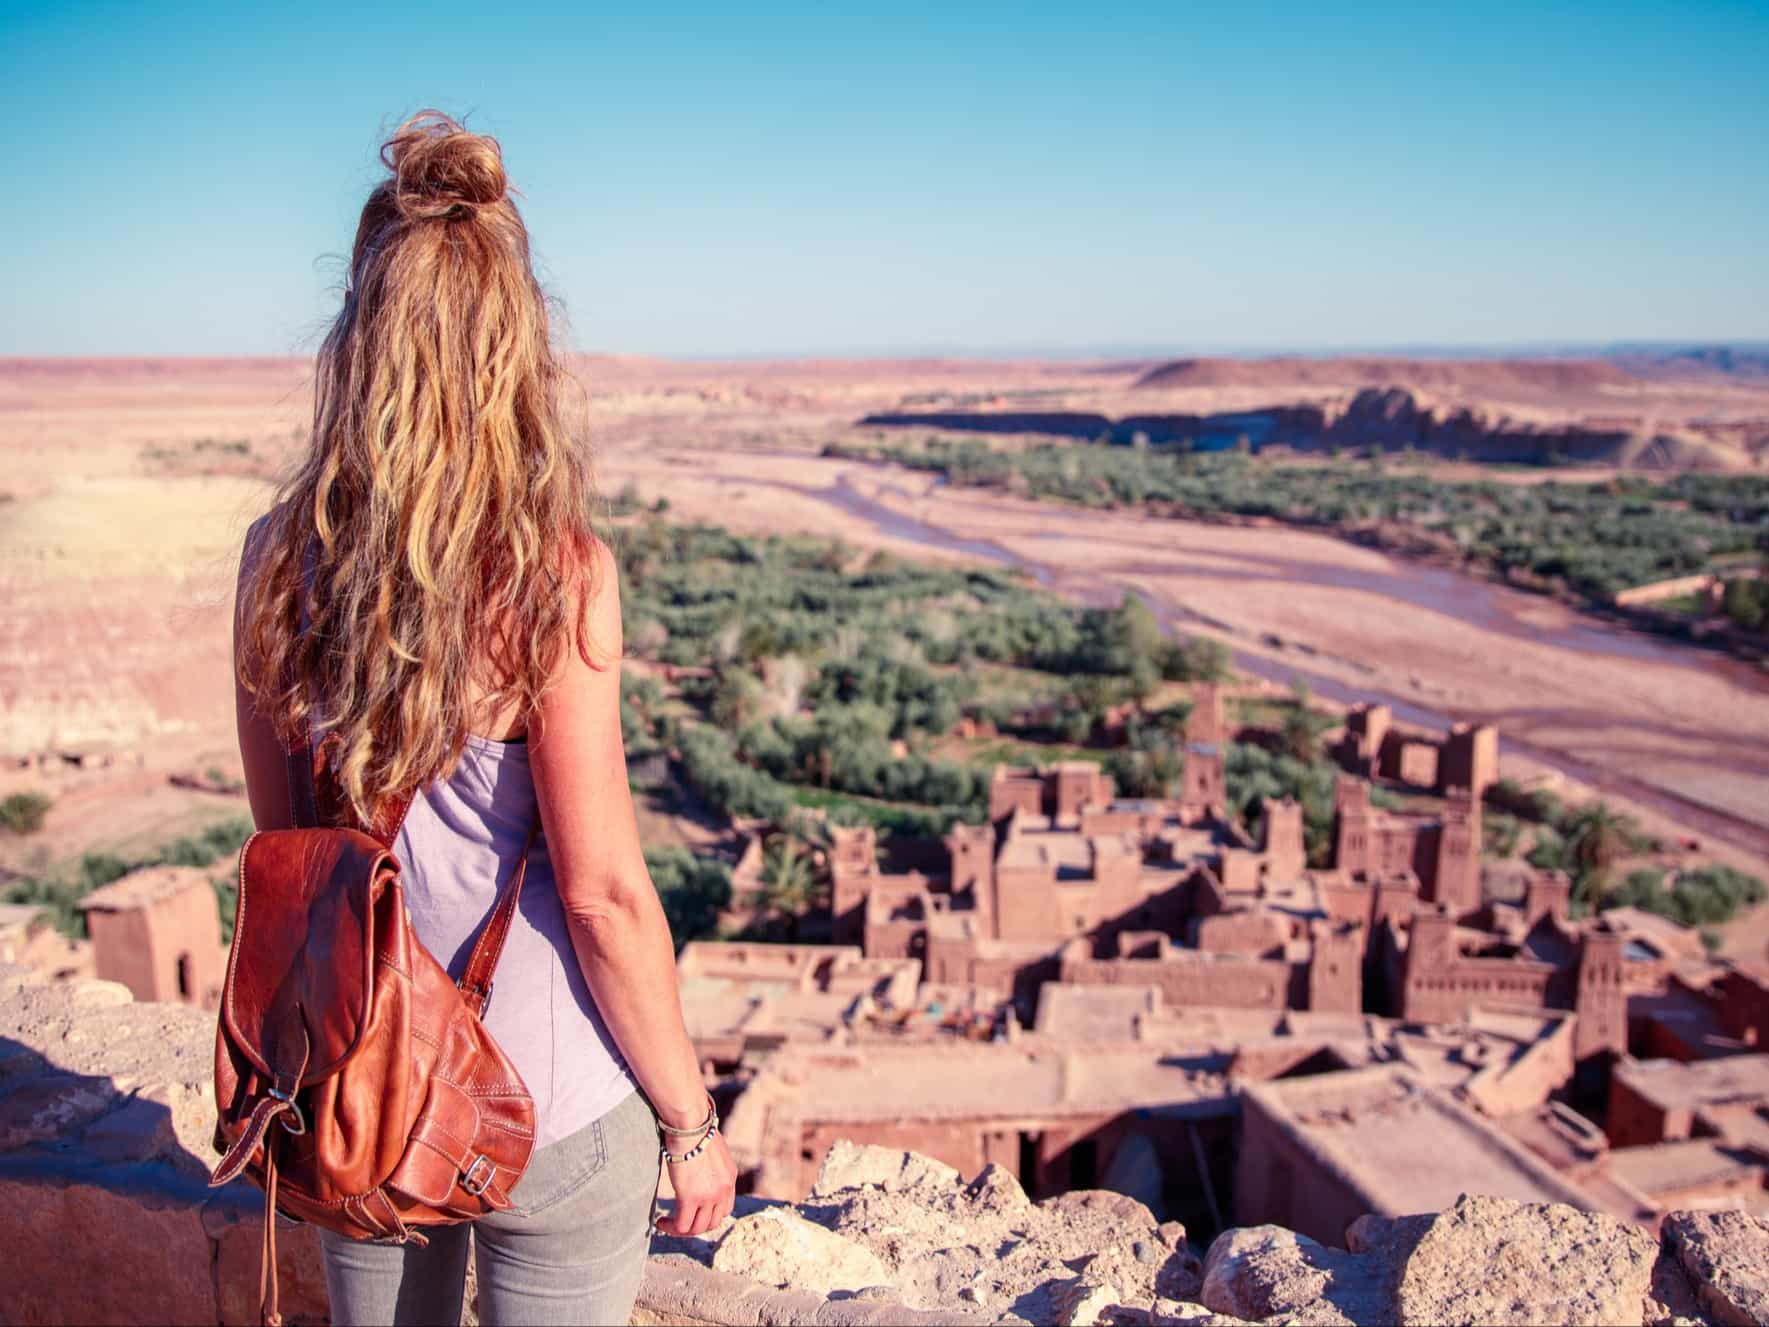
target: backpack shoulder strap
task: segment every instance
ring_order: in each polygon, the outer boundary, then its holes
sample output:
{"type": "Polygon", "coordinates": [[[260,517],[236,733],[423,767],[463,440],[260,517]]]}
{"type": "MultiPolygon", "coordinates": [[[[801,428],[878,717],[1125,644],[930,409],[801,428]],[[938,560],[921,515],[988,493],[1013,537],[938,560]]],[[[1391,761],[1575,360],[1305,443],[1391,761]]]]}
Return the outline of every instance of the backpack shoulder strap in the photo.
{"type": "Polygon", "coordinates": [[[291,828],[312,828],[320,825],[316,802],[316,774],[312,744],[310,737],[285,753],[291,828]]]}
{"type": "Polygon", "coordinates": [[[390,849],[403,825],[414,795],[407,793],[390,798],[380,807],[371,824],[360,824],[334,778],[325,741],[316,749],[309,733],[299,745],[286,753],[290,806],[293,826],[297,828],[332,827],[358,828],[390,849]]]}
{"type": "MultiPolygon", "coordinates": [[[[492,912],[474,944],[458,989],[475,1015],[481,1015],[492,988],[494,975],[519,903],[529,857],[541,826],[538,803],[523,850],[508,884],[502,890],[492,912]]],[[[297,748],[287,753],[291,811],[296,828],[321,827],[340,823],[357,828],[333,777],[324,742],[316,750],[310,735],[297,748]]],[[[382,807],[374,825],[360,828],[390,849],[410,808],[414,796],[405,794],[391,799],[382,807]]]]}
{"type": "Polygon", "coordinates": [[[469,1007],[479,1017],[491,992],[495,970],[500,959],[519,900],[530,854],[540,828],[539,808],[537,804],[526,842],[510,881],[502,891],[489,919],[475,942],[459,987],[469,1007]]]}

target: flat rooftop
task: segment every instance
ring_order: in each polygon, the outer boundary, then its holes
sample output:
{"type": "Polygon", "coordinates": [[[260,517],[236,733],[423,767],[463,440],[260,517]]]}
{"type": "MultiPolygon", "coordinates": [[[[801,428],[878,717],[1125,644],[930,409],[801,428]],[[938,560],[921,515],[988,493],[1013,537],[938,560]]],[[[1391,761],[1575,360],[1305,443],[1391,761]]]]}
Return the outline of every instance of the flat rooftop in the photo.
{"type": "Polygon", "coordinates": [[[1626,957],[1638,961],[1665,960],[1706,961],[1707,955],[1698,931],[1667,918],[1631,906],[1608,910],[1602,914],[1611,927],[1624,933],[1629,938],[1624,953],[1626,957]]]}
{"type": "Polygon", "coordinates": [[[1769,1105],[1754,1101],[1705,1106],[1701,1116],[1719,1130],[1727,1142],[1753,1148],[1765,1158],[1769,1158],[1769,1105]]]}
{"type": "Polygon", "coordinates": [[[1138,1020],[1157,1018],[1163,1013],[1165,1002],[1158,988],[1144,985],[1086,985],[1049,981],[1040,988],[1034,1026],[1038,1033],[1062,1041],[1088,1045],[1133,1040],[1138,1020]]]}
{"type": "Polygon", "coordinates": [[[1202,1114],[1227,1114],[1234,1108],[1226,1075],[1227,1055],[1217,1051],[1155,1045],[1089,1050],[1026,1038],[1016,1042],[970,1043],[948,1042],[903,1046],[871,1044],[851,1050],[812,1046],[789,1047],[771,1058],[744,1098],[790,1100],[806,1120],[846,1122],[1034,1117],[1094,1114],[1121,1110],[1202,1107],[1202,1114]]]}
{"type": "Polygon", "coordinates": [[[1096,857],[1140,855],[1140,850],[1133,836],[1127,834],[1087,835],[1074,828],[1051,828],[1047,817],[1023,818],[1001,847],[997,859],[997,867],[1046,869],[1053,868],[1061,874],[1071,876],[1090,874],[1096,857]]]}
{"type": "Polygon", "coordinates": [[[1662,1196],[1676,1195],[1683,1190],[1735,1183],[1755,1183],[1763,1162],[1749,1151],[1709,1138],[1616,1149],[1608,1154],[1607,1168],[1611,1175],[1655,1201],[1662,1196]]]}
{"type": "Polygon", "coordinates": [[[1638,1095],[1664,1110],[1690,1108],[1734,1102],[1769,1102],[1769,1054],[1726,1056],[1687,1063],[1662,1059],[1619,1062],[1612,1071],[1618,1080],[1638,1095]]]}
{"type": "Polygon", "coordinates": [[[208,876],[200,869],[178,866],[159,866],[138,869],[109,884],[89,892],[78,904],[84,911],[122,911],[142,907],[179,894],[193,888],[209,889],[208,876]]]}
{"type": "Polygon", "coordinates": [[[691,1039],[700,1040],[742,1035],[824,1040],[843,1024],[843,1014],[856,997],[850,994],[799,991],[783,985],[765,993],[716,979],[690,978],[681,982],[681,999],[685,1023],[691,1039]]]}
{"type": "Polygon", "coordinates": [[[1289,1132],[1299,1145],[1353,1183],[1374,1211],[1393,1216],[1447,1209],[1464,1193],[1499,1196],[1527,1202],[1559,1202],[1593,1210],[1597,1202],[1495,1127],[1399,1065],[1381,1066],[1248,1086],[1244,1108],[1259,1110],[1289,1132]]]}

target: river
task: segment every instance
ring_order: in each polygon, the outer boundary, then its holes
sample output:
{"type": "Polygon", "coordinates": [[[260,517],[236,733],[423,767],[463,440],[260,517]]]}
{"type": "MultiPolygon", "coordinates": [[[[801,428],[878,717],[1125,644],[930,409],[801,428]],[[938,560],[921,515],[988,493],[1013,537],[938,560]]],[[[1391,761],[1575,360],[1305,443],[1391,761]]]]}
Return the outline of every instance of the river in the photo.
{"type": "MultiPolygon", "coordinates": [[[[960,533],[947,525],[907,512],[857,488],[852,473],[846,471],[813,493],[891,538],[1025,572],[1040,584],[1097,606],[1116,603],[1128,587],[1144,595],[1166,628],[1225,638],[1241,671],[1282,683],[1305,681],[1316,694],[1344,704],[1385,702],[1401,721],[1441,730],[1471,715],[1431,705],[1383,685],[1373,669],[1351,657],[1336,656],[1337,663],[1372,676],[1356,682],[1310,663],[1322,652],[1300,639],[1258,649],[1247,638],[1263,633],[1193,610],[1173,595],[1150,589],[1149,578],[1165,568],[1123,561],[1079,575],[1071,567],[1022,552],[1013,544],[1057,544],[1069,537],[1056,531],[1036,532],[1012,542],[960,533]]],[[[1274,556],[1250,559],[1262,565],[1240,572],[1217,569],[1218,578],[1256,580],[1279,577],[1296,587],[1327,586],[1380,596],[1414,609],[1454,616],[1487,634],[1535,646],[1592,655],[1627,664],[1647,664],[1718,680],[1769,707],[1769,673],[1741,661],[1586,619],[1569,621],[1543,598],[1440,568],[1393,557],[1379,570],[1274,556]]],[[[1502,731],[1503,747],[1594,787],[1655,808],[1684,825],[1757,854],[1769,854],[1769,824],[1610,765],[1502,731]]],[[[927,495],[884,481],[873,491],[907,505],[925,502],[927,495]]],[[[1065,509],[1065,519],[1112,521],[1108,514],[1065,509]]]]}

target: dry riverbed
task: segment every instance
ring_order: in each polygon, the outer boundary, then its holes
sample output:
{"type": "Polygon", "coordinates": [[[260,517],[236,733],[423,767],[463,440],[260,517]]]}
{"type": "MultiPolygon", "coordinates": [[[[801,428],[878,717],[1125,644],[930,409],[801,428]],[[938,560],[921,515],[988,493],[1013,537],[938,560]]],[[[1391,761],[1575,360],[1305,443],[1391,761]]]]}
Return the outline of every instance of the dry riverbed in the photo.
{"type": "MultiPolygon", "coordinates": [[[[1769,675],[1740,662],[1594,622],[1555,602],[1392,557],[1327,536],[1279,527],[1243,528],[1072,509],[943,485],[928,475],[817,456],[821,441],[860,435],[851,421],[931,378],[957,380],[941,365],[840,381],[728,367],[704,379],[682,365],[647,373],[624,364],[595,398],[601,487],[612,495],[630,482],[644,499],[669,498],[672,518],[702,519],[753,532],[806,532],[917,557],[979,559],[1026,568],[1053,589],[1087,602],[1110,602],[1134,588],[1178,629],[1217,636],[1233,646],[1242,665],[1280,683],[1298,674],[1327,700],[1392,699],[1404,718],[1488,720],[1502,727],[1508,773],[1550,769],[1639,810],[1651,827],[1698,837],[1719,855],[1762,872],[1769,857],[1769,675]]],[[[246,521],[269,500],[268,480],[299,436],[306,407],[299,363],[222,366],[0,380],[0,442],[15,465],[0,518],[0,756],[108,746],[128,754],[127,770],[170,768],[228,753],[232,718],[225,675],[232,560],[246,521]]],[[[83,820],[105,775],[75,772],[83,820]]],[[[1036,383],[1052,374],[1019,366],[987,371],[1036,383]]],[[[141,796],[141,775],[118,773],[115,788],[141,796]]],[[[40,773],[13,769],[0,792],[40,773]]]]}

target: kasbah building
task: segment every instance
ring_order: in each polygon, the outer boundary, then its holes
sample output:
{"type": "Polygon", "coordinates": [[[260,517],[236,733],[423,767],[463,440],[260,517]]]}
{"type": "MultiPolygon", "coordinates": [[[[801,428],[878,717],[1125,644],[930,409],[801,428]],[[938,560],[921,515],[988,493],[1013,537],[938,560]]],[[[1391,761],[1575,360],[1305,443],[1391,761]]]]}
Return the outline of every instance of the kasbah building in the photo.
{"type": "MultiPolygon", "coordinates": [[[[871,828],[834,828],[827,944],[691,942],[680,956],[684,1008],[748,1189],[764,1198],[803,1199],[830,1144],[843,1138],[928,1154],[972,1175],[991,1162],[1007,1167],[1034,1196],[1096,1186],[1129,1194],[1198,1233],[1270,1222],[1334,1243],[1355,1216],[1444,1210],[1466,1191],[1601,1210],[1650,1227],[1673,1208],[1734,1207],[1769,1216],[1769,972],[1710,959],[1695,932],[1627,907],[1574,920],[1565,876],[1533,871],[1498,902],[1482,887],[1481,797],[1497,776],[1499,735],[1492,727],[1459,727],[1437,740],[1396,731],[1382,706],[1352,711],[1339,749],[1331,867],[1308,867],[1300,805],[1266,800],[1258,841],[1225,812],[1227,726],[1218,689],[1201,686],[1187,724],[1180,797],[1124,800],[1091,762],[995,769],[986,825],[955,824],[940,843],[892,845],[888,870],[871,828]],[[1435,793],[1432,812],[1386,810],[1372,804],[1372,782],[1435,793]]],[[[138,998],[213,1004],[222,960],[213,894],[203,873],[159,867],[92,894],[85,903],[98,975],[128,984],[138,998]]],[[[740,897],[760,861],[754,839],[733,877],[740,897]]]]}
{"type": "Polygon", "coordinates": [[[1307,866],[1301,806],[1265,801],[1258,841],[1225,813],[1227,725],[1220,691],[1202,686],[1187,722],[1185,774],[1176,800],[1122,799],[1093,763],[995,769],[987,825],[954,825],[940,844],[891,846],[888,869],[872,829],[834,829],[828,945],[689,944],[682,958],[684,1000],[708,1071],[720,1081],[733,1146],[759,1195],[800,1200],[838,1137],[927,1153],[971,1175],[991,1161],[1011,1169],[1034,1195],[1081,1187],[1115,1188],[1200,1231],[1272,1222],[1336,1243],[1353,1217],[1444,1209],[1464,1190],[1600,1210],[1651,1226],[1676,1206],[1768,1207],[1769,1140],[1769,973],[1711,960],[1694,931],[1631,908],[1574,920],[1564,875],[1531,870],[1498,902],[1483,889],[1481,804],[1498,771],[1499,732],[1488,726],[1459,727],[1437,739],[1397,731],[1383,706],[1352,711],[1339,749],[1331,867],[1307,866]],[[1435,793],[1431,813],[1385,810],[1372,804],[1372,783],[1435,793]]]}

